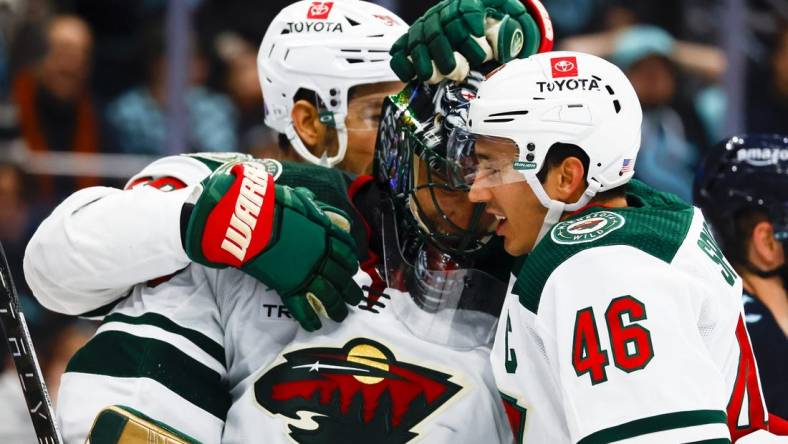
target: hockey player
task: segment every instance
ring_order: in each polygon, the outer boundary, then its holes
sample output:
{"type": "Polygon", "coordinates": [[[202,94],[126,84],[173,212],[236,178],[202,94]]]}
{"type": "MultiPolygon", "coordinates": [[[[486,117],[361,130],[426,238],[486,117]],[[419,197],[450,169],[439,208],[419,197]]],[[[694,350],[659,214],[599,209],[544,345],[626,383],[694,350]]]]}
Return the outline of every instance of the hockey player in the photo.
{"type": "Polygon", "coordinates": [[[265,102],[265,123],[280,133],[280,148],[293,151],[307,162],[325,166],[335,166],[356,174],[370,174],[375,136],[384,97],[400,91],[403,83],[415,78],[435,84],[444,78],[464,80],[470,70],[490,61],[502,62],[551,49],[553,41],[552,25],[545,9],[538,0],[444,0],[433,7],[408,30],[404,22],[391,12],[366,2],[326,2],[300,1],[283,9],[268,27],[258,54],[258,69],[265,102]],[[389,69],[389,49],[393,55],[389,69]]]}
{"type": "MultiPolygon", "coordinates": [[[[775,135],[744,135],[730,138],[720,143],[706,154],[696,176],[694,190],[695,203],[708,219],[734,269],[742,278],[744,290],[743,298],[746,324],[762,381],[766,405],[769,412],[782,418],[788,418],[788,315],[788,298],[785,287],[788,276],[788,268],[785,258],[788,235],[788,137],[775,135]]],[[[770,422],[770,429],[780,420],[772,416],[770,422]]]]}
{"type": "MultiPolygon", "coordinates": [[[[375,176],[353,184],[352,199],[369,227],[372,251],[382,256],[381,268],[387,284],[384,290],[372,281],[369,301],[351,309],[351,315],[341,323],[328,322],[318,332],[299,331],[272,365],[253,371],[242,385],[244,393],[230,407],[223,442],[243,442],[259,430],[267,430],[272,442],[407,442],[418,439],[424,442],[510,442],[511,436],[489,369],[490,344],[506,286],[503,282],[511,265],[498,245],[486,245],[494,219],[469,202],[464,192],[447,191],[440,166],[445,164],[445,136],[453,123],[465,117],[460,113],[435,115],[435,101],[444,109],[462,109],[456,105],[474,94],[474,88],[442,85],[436,96],[426,87],[409,87],[384,107],[375,163],[375,176]]],[[[248,323],[247,330],[256,330],[256,323],[248,323]]]]}
{"type": "MultiPolygon", "coordinates": [[[[310,290],[296,295],[303,310],[287,311],[278,294],[238,270],[228,269],[221,272],[190,264],[181,243],[177,221],[200,211],[183,211],[182,203],[191,197],[199,182],[232,156],[198,156],[162,159],[132,178],[129,190],[93,189],[81,191],[62,204],[39,230],[26,255],[27,278],[36,285],[38,297],[51,308],[72,313],[104,314],[122,295],[131,295],[116,305],[91,343],[72,361],[62,387],[59,412],[67,441],[81,442],[95,413],[107,404],[128,404],[205,442],[217,442],[231,399],[226,390],[232,389],[232,400],[244,391],[238,388],[246,375],[269,362],[296,332],[290,316],[296,315],[309,328],[315,328],[317,319],[309,307],[325,304],[306,303],[310,290]],[[248,332],[249,318],[257,320],[261,335],[248,332]],[[237,294],[254,295],[246,299],[236,298],[237,294]],[[149,280],[167,273],[167,279],[149,280]],[[92,310],[106,303],[104,310],[92,310]],[[173,190],[162,194],[156,190],[173,190]],[[104,229],[93,229],[97,223],[104,229]]],[[[276,162],[266,161],[261,165],[282,183],[311,185],[323,200],[341,199],[347,191],[337,172],[284,169],[276,162]]],[[[318,227],[334,245],[343,237],[317,212],[309,209],[309,193],[286,191],[273,187],[279,199],[274,214],[290,214],[303,220],[316,219],[318,227]]],[[[301,278],[318,282],[311,266],[295,265],[268,258],[268,263],[282,268],[289,277],[296,268],[309,272],[301,278]]],[[[326,245],[322,242],[312,244],[302,241],[289,243],[302,254],[277,257],[323,259],[337,248],[324,250],[324,257],[303,253],[306,247],[326,245]]],[[[273,239],[295,239],[281,223],[273,225],[273,239]]],[[[363,14],[355,10],[348,20],[360,20],[363,14]]],[[[337,267],[323,267],[323,276],[337,267]]],[[[327,314],[337,316],[331,303],[327,314]]],[[[205,195],[219,192],[208,186],[205,195]]],[[[362,2],[348,2],[341,5],[351,7],[362,2]]],[[[331,10],[342,11],[338,2],[331,10]]],[[[262,272],[254,278],[266,278],[262,272]]],[[[314,13],[305,9],[304,16],[314,13]]]]}
{"type": "MultiPolygon", "coordinates": [[[[330,321],[317,333],[299,332],[294,340],[283,340],[295,326],[280,309],[280,295],[234,269],[219,271],[191,264],[164,283],[139,285],[106,316],[97,336],[71,361],[60,392],[60,416],[67,441],[75,442],[84,435],[90,415],[109,405],[129,400],[137,410],[204,442],[217,442],[216,419],[231,401],[222,442],[249,442],[264,429],[267,442],[355,441],[363,438],[389,442],[405,442],[418,437],[429,442],[506,442],[511,439],[489,370],[489,348],[505,288],[501,281],[469,266],[472,254],[483,249],[493,219],[456,192],[445,191],[440,168],[434,176],[430,165],[441,158],[445,126],[434,122],[459,120],[463,115],[436,120],[430,91],[418,88],[405,91],[385,109],[376,179],[363,179],[351,186],[353,199],[370,227],[372,250],[383,256],[389,288],[384,299],[366,304],[340,325],[330,321]],[[271,365],[273,358],[286,343],[285,352],[271,365]],[[419,136],[403,139],[410,131],[419,136]]],[[[312,174],[328,178],[315,189],[340,195],[344,183],[339,172],[321,168],[237,159],[223,164],[203,182],[204,196],[228,194],[225,178],[239,185],[263,167],[281,182],[312,174]]],[[[138,176],[161,175],[188,181],[187,174],[217,164],[204,156],[160,160],[138,176]]],[[[113,209],[117,218],[153,217],[144,192],[165,195],[148,184],[113,209]]],[[[95,214],[77,212],[64,219],[60,212],[49,223],[59,222],[72,231],[93,231],[95,214]]],[[[102,264],[101,253],[81,246],[81,254],[68,253],[77,263],[102,264]]],[[[445,89],[434,100],[461,101],[473,96],[473,89],[445,89]]],[[[201,211],[198,199],[184,230],[185,251],[189,251],[193,216],[201,211]]],[[[110,251],[124,250],[127,240],[116,236],[101,245],[110,251]]],[[[510,266],[497,255],[487,264],[494,270],[508,270],[510,266]]],[[[358,276],[359,283],[374,284],[368,277],[358,276]]],[[[110,220],[109,231],[122,235],[110,220]]],[[[276,184],[277,197],[285,192],[276,184]]],[[[123,256],[136,269],[143,268],[123,256]]],[[[144,242],[138,248],[152,248],[144,242]]]]}
{"type": "Polygon", "coordinates": [[[632,87],[619,69],[595,56],[571,52],[553,52],[512,61],[486,79],[469,109],[469,130],[457,129],[449,143],[456,183],[470,185],[470,199],[484,204],[500,221],[495,232],[504,238],[505,250],[514,255],[527,255],[504,304],[491,359],[497,385],[507,405],[507,414],[518,441],[542,443],[673,442],[725,442],[766,427],[766,415],[757,372],[741,314],[741,280],[723,256],[699,210],[668,194],[661,193],[631,178],[639,146],[641,109],[632,87]]]}

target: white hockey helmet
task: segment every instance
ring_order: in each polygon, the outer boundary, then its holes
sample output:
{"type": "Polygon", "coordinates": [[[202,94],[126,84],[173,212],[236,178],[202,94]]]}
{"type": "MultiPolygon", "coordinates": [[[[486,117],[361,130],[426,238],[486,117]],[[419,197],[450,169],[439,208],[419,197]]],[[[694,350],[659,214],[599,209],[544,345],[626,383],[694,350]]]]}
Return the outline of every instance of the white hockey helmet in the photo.
{"type": "Polygon", "coordinates": [[[345,122],[348,110],[348,93],[351,88],[358,85],[399,80],[389,67],[389,50],[395,40],[407,31],[407,24],[390,11],[374,4],[359,0],[307,1],[293,3],[282,10],[271,22],[262,41],[258,55],[258,72],[265,103],[265,123],[273,129],[286,135],[296,152],[309,162],[330,167],[342,161],[347,149],[347,128],[345,122]],[[339,147],[335,157],[316,156],[307,149],[296,133],[291,117],[295,94],[302,89],[313,91],[321,104],[321,121],[336,128],[339,147]]]}
{"type": "Polygon", "coordinates": [[[642,109],[631,83],[619,68],[602,58],[580,52],[547,52],[512,61],[491,74],[482,84],[475,99],[470,103],[468,131],[460,129],[450,139],[450,152],[466,180],[477,186],[493,185],[525,180],[548,212],[538,238],[542,237],[560,218],[563,212],[581,209],[595,194],[627,183],[634,175],[634,164],[640,145],[642,109]],[[589,159],[587,175],[588,188],[577,202],[561,202],[550,199],[537,177],[549,150],[556,143],[576,145],[586,153],[589,159]],[[483,172],[485,161],[478,164],[461,159],[475,152],[477,160],[481,146],[499,152],[505,165],[497,165],[495,177],[483,172]]]}

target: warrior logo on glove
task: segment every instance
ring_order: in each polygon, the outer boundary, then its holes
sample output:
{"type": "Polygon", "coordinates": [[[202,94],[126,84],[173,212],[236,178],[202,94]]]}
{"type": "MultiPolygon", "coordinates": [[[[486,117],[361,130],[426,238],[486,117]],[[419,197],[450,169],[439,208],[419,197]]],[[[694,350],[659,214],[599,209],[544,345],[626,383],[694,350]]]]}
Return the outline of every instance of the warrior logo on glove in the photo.
{"type": "Polygon", "coordinates": [[[290,436],[298,443],[372,442],[377,443],[405,443],[418,435],[410,430],[443,405],[462,389],[450,381],[450,375],[412,364],[398,361],[385,345],[369,339],[359,338],[350,341],[343,348],[310,348],[287,353],[285,362],[267,371],[255,384],[255,397],[258,403],[270,412],[290,418],[290,436]],[[296,422],[306,412],[318,426],[308,430],[297,427],[296,422]]]}
{"type": "Polygon", "coordinates": [[[274,175],[281,174],[281,164],[263,160],[229,161],[219,167],[194,190],[193,204],[183,205],[188,221],[182,235],[184,250],[193,261],[213,268],[235,267],[254,277],[270,288],[278,292],[291,315],[307,330],[314,331],[322,325],[318,315],[327,316],[338,323],[348,315],[346,304],[355,305],[362,299],[362,292],[352,278],[358,269],[355,243],[349,232],[348,216],[340,210],[315,201],[313,193],[306,189],[289,187],[274,183],[274,175]]]}
{"type": "MultiPolygon", "coordinates": [[[[252,240],[252,233],[256,230],[260,211],[264,212],[262,219],[261,230],[262,236],[254,238],[257,240],[253,253],[257,254],[270,238],[272,215],[274,207],[272,199],[264,200],[269,182],[269,175],[264,170],[239,164],[233,168],[242,174],[243,179],[237,183],[240,187],[224,238],[221,243],[221,250],[230,254],[238,261],[232,264],[237,267],[241,266],[247,258],[249,247],[252,240]]],[[[209,218],[209,225],[212,217],[222,217],[221,204],[232,203],[232,200],[226,200],[217,205],[217,210],[209,218]]],[[[221,259],[216,258],[206,249],[206,258],[217,262],[221,259]]],[[[207,242],[203,245],[211,245],[210,238],[206,235],[207,242]]]]}

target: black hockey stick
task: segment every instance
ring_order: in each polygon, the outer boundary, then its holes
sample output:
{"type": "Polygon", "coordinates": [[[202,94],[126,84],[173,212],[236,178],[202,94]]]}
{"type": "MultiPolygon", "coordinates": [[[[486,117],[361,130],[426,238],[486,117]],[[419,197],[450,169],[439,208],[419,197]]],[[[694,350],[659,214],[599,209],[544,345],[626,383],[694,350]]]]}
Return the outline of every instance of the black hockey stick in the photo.
{"type": "Polygon", "coordinates": [[[28,409],[38,440],[40,444],[62,444],[62,439],[55,421],[53,409],[23,313],[21,309],[4,250],[0,244],[0,325],[8,341],[8,348],[13,358],[22,387],[28,409]]]}

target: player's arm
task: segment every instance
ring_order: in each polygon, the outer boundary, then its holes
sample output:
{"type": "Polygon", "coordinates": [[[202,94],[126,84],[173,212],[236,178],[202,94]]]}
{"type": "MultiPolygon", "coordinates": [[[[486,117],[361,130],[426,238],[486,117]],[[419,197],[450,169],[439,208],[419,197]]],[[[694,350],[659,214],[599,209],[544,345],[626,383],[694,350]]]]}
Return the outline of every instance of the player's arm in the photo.
{"type": "MultiPolygon", "coordinates": [[[[630,442],[656,443],[667,442],[727,442],[731,437],[728,430],[726,409],[731,393],[699,330],[699,321],[704,305],[690,279],[675,272],[667,262],[628,246],[608,246],[582,251],[559,266],[546,282],[538,307],[537,326],[563,399],[563,408],[572,441],[581,443],[610,442],[626,439],[630,442]]],[[[717,325],[710,328],[728,328],[733,336],[733,325],[717,325]]]]}
{"type": "Polygon", "coordinates": [[[133,285],[171,274],[183,268],[190,262],[181,246],[180,215],[183,204],[190,194],[189,188],[211,173],[213,165],[194,157],[174,156],[161,159],[151,164],[131,179],[125,190],[105,187],[92,187],[78,191],[61,203],[36,231],[27,247],[24,260],[25,276],[34,294],[43,305],[52,310],[68,314],[84,314],[111,303],[125,295],[133,285]]]}

